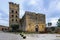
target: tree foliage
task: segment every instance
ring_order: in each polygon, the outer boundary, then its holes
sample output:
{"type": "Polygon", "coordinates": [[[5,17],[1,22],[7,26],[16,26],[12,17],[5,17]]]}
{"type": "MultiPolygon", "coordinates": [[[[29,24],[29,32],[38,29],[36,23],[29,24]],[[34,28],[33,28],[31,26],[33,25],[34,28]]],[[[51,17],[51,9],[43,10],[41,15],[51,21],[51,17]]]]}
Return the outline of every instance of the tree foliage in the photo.
{"type": "Polygon", "coordinates": [[[15,25],[11,25],[12,30],[15,31],[19,28],[19,25],[17,24],[13,24],[15,25]]]}
{"type": "Polygon", "coordinates": [[[55,27],[51,27],[52,31],[56,30],[55,29],[55,27]]]}
{"type": "Polygon", "coordinates": [[[60,17],[57,22],[57,27],[60,27],[60,17]]]}
{"type": "Polygon", "coordinates": [[[48,26],[51,26],[53,24],[50,22],[49,21],[48,26]]]}

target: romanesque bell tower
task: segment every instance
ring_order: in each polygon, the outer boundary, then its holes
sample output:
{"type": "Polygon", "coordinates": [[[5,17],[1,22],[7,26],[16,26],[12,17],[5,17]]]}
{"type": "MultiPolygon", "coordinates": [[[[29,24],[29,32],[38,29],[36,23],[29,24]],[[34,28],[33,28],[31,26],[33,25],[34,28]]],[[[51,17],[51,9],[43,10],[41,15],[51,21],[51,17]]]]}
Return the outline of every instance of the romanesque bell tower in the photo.
{"type": "Polygon", "coordinates": [[[11,25],[18,24],[19,26],[19,4],[13,3],[14,2],[9,2],[9,25],[11,28],[11,25]]]}

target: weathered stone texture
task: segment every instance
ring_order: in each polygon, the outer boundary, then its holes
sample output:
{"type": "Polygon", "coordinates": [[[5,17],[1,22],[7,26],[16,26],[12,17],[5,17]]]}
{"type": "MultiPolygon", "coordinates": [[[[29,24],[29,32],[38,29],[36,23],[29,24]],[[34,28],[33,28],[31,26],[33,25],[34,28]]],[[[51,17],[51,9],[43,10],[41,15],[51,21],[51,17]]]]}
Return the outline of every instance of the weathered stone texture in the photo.
{"type": "Polygon", "coordinates": [[[45,26],[47,26],[45,25],[45,15],[44,14],[39,14],[39,13],[36,14],[36,13],[33,12],[29,12],[27,11],[25,12],[25,14],[21,21],[22,21],[22,29],[23,31],[28,31],[28,32],[36,32],[36,27],[38,32],[44,32],[45,31],[45,26]],[[23,20],[23,21],[22,20],[23,20]]]}
{"type": "Polygon", "coordinates": [[[19,4],[13,3],[14,2],[9,2],[9,26],[11,27],[12,24],[19,24],[19,4]]]}

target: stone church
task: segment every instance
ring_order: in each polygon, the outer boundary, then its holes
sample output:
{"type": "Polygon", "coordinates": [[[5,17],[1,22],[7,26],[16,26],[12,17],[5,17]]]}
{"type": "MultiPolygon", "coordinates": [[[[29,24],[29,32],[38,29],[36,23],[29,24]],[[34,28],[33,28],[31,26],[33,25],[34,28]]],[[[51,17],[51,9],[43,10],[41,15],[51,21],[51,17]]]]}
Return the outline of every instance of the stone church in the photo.
{"type": "Polygon", "coordinates": [[[19,18],[19,11],[20,7],[19,9],[19,4],[13,3],[14,2],[9,2],[9,26],[10,28],[12,24],[18,24],[19,26],[19,30],[25,31],[28,32],[44,32],[46,27],[45,14],[38,13],[26,11],[25,12],[24,16],[21,18],[19,18]]]}

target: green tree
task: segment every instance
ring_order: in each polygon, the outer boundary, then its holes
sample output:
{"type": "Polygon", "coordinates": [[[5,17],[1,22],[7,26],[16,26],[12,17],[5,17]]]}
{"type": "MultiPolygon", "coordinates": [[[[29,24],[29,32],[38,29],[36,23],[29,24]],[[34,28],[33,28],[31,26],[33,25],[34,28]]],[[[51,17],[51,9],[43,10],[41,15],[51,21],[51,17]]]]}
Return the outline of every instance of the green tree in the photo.
{"type": "Polygon", "coordinates": [[[52,31],[56,30],[55,29],[55,27],[51,27],[52,31]]]}
{"type": "Polygon", "coordinates": [[[12,31],[17,31],[17,30],[19,27],[19,25],[17,24],[13,24],[12,26],[11,24],[12,31]]]}
{"type": "Polygon", "coordinates": [[[60,27],[60,17],[57,22],[57,27],[60,27]]]}
{"type": "Polygon", "coordinates": [[[53,24],[50,22],[48,22],[48,26],[51,26],[53,24]]]}

